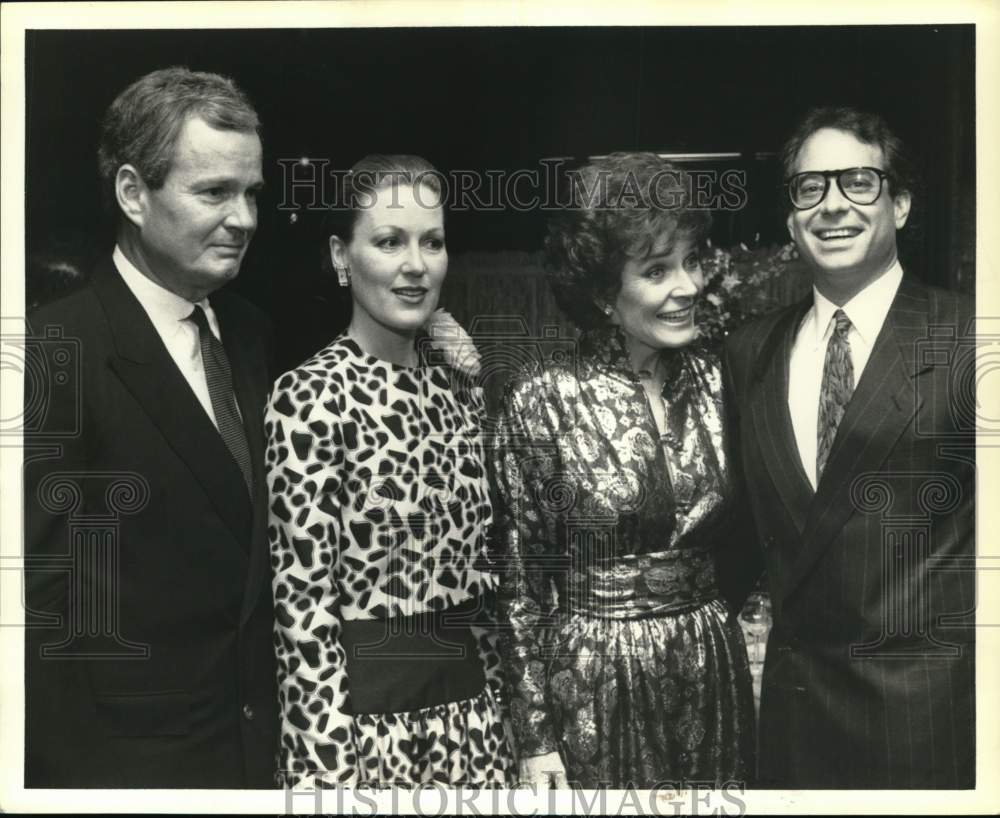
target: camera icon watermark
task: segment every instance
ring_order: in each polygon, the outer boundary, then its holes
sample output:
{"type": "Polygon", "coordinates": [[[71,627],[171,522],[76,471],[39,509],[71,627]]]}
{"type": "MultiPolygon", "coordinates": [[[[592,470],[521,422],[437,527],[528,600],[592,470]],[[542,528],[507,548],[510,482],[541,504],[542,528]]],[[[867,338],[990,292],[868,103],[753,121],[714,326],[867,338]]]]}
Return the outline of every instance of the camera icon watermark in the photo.
{"type": "Polygon", "coordinates": [[[917,340],[914,349],[914,369],[917,376],[940,368],[947,370],[947,389],[941,388],[941,379],[916,377],[914,381],[915,406],[924,410],[917,412],[915,426],[916,435],[937,439],[943,443],[954,444],[973,436],[1000,436],[1000,410],[995,406],[988,406],[980,397],[1000,374],[1000,318],[978,317],[965,326],[949,324],[928,326],[926,337],[917,340]],[[945,416],[951,420],[952,429],[941,429],[936,419],[945,416]]]}
{"type": "MultiPolygon", "coordinates": [[[[484,420],[483,429],[488,441],[495,429],[496,420],[495,411],[507,384],[518,375],[530,371],[548,371],[556,368],[576,373],[579,359],[579,339],[567,336],[558,325],[546,325],[536,334],[531,332],[523,315],[478,315],[468,323],[468,332],[474,342],[478,361],[477,374],[466,376],[464,386],[482,389],[489,415],[484,420]]],[[[420,338],[417,346],[430,364],[447,364],[447,355],[442,343],[445,339],[420,338]]],[[[456,345],[463,343],[456,338],[456,345]]]]}
{"type": "Polygon", "coordinates": [[[22,379],[24,391],[22,405],[11,410],[5,409],[0,421],[0,436],[12,437],[22,435],[54,441],[78,436],[81,431],[82,402],[81,397],[81,344],[79,339],[66,336],[60,326],[47,326],[35,334],[24,322],[14,331],[17,321],[13,319],[4,319],[4,330],[0,335],[0,371],[5,382],[11,379],[22,379]]]}

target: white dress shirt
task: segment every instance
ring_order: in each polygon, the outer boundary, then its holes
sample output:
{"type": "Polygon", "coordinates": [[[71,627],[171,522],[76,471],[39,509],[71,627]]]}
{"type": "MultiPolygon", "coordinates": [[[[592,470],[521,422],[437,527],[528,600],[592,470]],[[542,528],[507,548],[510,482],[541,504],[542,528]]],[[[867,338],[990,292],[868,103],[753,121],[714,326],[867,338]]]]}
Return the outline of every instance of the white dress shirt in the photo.
{"type": "MultiPolygon", "coordinates": [[[[167,290],[144,275],[127,258],[117,245],[113,253],[113,261],[125,283],[143,307],[171,357],[186,380],[213,424],[218,428],[203,366],[198,328],[192,321],[186,320],[196,305],[167,290]]],[[[206,297],[196,304],[204,310],[212,333],[221,341],[221,334],[218,321],[206,297]]]]}
{"type": "MultiPolygon", "coordinates": [[[[798,451],[805,472],[814,489],[817,485],[816,472],[818,410],[827,345],[834,326],[833,316],[838,307],[826,298],[814,286],[814,305],[806,314],[799,328],[791,353],[789,377],[788,405],[798,451]]],[[[856,389],[903,276],[902,268],[897,260],[891,268],[841,307],[851,323],[848,337],[856,389]]]]}

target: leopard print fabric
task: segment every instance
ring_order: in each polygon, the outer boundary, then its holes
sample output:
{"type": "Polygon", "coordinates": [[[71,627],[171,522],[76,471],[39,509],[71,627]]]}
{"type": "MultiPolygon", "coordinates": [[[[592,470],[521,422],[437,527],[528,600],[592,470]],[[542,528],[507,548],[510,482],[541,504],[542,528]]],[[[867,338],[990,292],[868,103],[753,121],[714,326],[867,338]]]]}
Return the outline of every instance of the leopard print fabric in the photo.
{"type": "Polygon", "coordinates": [[[341,336],[306,362],[277,380],[266,412],[267,478],[270,491],[269,533],[276,618],[275,632],[282,725],[280,766],[289,785],[303,784],[315,773],[317,786],[425,782],[504,785],[513,767],[498,702],[501,693],[498,656],[492,631],[475,627],[488,684],[479,696],[410,713],[352,716],[341,629],[344,620],[381,619],[447,609],[471,598],[491,596],[496,583],[485,561],[485,533],[492,517],[480,427],[482,399],[480,390],[455,390],[452,371],[442,366],[401,367],[367,355],[348,336],[341,336]]]}

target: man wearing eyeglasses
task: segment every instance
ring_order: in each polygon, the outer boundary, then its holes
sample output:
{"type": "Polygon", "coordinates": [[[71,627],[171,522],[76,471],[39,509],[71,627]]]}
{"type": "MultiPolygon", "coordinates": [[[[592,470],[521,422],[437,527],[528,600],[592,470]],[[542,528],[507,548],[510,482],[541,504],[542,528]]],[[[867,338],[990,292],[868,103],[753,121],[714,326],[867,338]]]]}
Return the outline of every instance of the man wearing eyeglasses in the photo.
{"type": "Polygon", "coordinates": [[[731,335],[726,354],[739,417],[742,460],[772,600],[774,623],[767,646],[759,727],[759,786],[777,788],[970,788],[975,786],[974,666],[974,426],[960,408],[974,405],[974,394],[964,394],[959,361],[974,309],[969,298],[926,286],[907,276],[898,259],[896,237],[910,215],[914,185],[902,144],[881,117],[843,107],[810,111],[784,147],[782,158],[789,210],[786,224],[813,279],[813,291],[806,301],[760,319],[731,335]]]}

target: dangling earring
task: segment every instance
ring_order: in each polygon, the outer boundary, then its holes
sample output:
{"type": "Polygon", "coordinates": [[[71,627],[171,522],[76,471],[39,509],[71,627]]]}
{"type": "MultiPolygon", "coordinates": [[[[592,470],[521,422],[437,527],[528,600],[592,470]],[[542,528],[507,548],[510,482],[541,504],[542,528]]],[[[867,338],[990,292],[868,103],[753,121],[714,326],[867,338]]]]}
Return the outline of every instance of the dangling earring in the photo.
{"type": "Polygon", "coordinates": [[[613,314],[614,310],[612,306],[608,304],[600,304],[599,308],[604,314],[607,318],[611,318],[613,314]]]}
{"type": "Polygon", "coordinates": [[[347,266],[336,265],[335,268],[337,274],[338,282],[341,287],[349,287],[351,275],[350,268],[347,266]]]}

